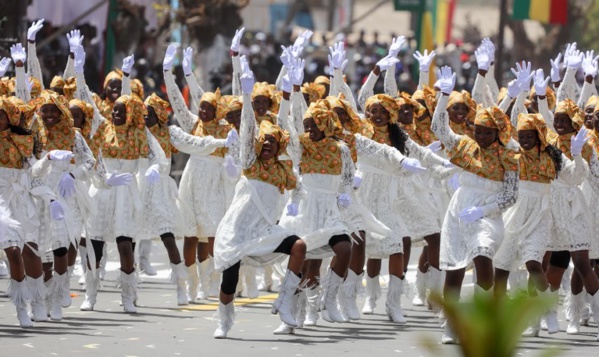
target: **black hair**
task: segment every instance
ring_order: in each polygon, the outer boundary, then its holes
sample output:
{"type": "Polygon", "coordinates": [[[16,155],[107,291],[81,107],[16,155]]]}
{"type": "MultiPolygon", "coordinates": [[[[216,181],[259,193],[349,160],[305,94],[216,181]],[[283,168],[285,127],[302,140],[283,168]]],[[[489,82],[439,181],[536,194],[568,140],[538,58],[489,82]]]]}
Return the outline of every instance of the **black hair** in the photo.
{"type": "Polygon", "coordinates": [[[558,175],[562,168],[562,151],[557,147],[553,145],[549,144],[548,144],[545,150],[550,156],[553,162],[554,162],[556,173],[556,179],[558,175]]]}
{"type": "Polygon", "coordinates": [[[389,135],[392,146],[402,153],[405,156],[409,155],[409,151],[406,145],[407,141],[409,138],[408,134],[396,123],[388,123],[389,135]]]}

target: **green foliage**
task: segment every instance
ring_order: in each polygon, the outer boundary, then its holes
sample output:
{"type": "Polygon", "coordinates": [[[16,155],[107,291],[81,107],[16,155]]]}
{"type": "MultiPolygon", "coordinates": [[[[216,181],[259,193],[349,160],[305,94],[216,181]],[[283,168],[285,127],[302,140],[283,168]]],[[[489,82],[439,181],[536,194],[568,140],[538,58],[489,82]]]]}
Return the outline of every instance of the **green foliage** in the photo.
{"type": "Polygon", "coordinates": [[[573,41],[580,41],[580,48],[596,49],[599,48],[599,38],[596,33],[599,33],[599,2],[593,0],[584,13],[584,30],[579,33],[580,39],[573,39],[573,41]]]}

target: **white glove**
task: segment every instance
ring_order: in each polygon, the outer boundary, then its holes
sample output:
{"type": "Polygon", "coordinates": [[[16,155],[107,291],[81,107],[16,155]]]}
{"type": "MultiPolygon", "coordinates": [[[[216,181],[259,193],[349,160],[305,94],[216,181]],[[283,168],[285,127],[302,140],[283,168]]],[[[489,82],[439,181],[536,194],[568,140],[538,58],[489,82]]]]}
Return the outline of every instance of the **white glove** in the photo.
{"type": "Polygon", "coordinates": [[[24,64],[25,64],[26,60],[26,52],[22,45],[18,43],[10,47],[11,52],[11,56],[15,64],[20,61],[24,64]]]}
{"type": "Polygon", "coordinates": [[[83,73],[84,71],[84,66],[86,58],[86,54],[82,46],[80,46],[74,50],[74,63],[75,73],[83,73]]]}
{"type": "Polygon", "coordinates": [[[456,74],[452,72],[451,67],[445,66],[438,70],[438,85],[442,93],[449,95],[453,90],[455,86],[456,80],[456,74]]]}
{"type": "Polygon", "coordinates": [[[431,150],[432,152],[437,153],[441,151],[442,149],[442,145],[440,141],[438,140],[437,140],[428,145],[427,148],[431,150]]]}
{"type": "Polygon", "coordinates": [[[122,70],[125,74],[130,74],[131,72],[131,70],[135,62],[134,56],[133,54],[129,56],[128,56],[123,59],[122,70]]]}
{"type": "Polygon", "coordinates": [[[60,202],[56,200],[52,200],[49,206],[51,219],[54,220],[63,220],[64,218],[64,211],[63,207],[60,202]]]}
{"type": "Polygon", "coordinates": [[[242,74],[250,70],[250,68],[247,59],[245,55],[241,55],[239,59],[240,60],[241,74],[242,74]]]}
{"type": "Polygon", "coordinates": [[[118,174],[116,173],[112,173],[106,177],[105,182],[107,185],[112,186],[129,186],[131,183],[133,179],[133,175],[129,173],[118,174]]]}
{"type": "Polygon", "coordinates": [[[479,220],[483,218],[483,212],[481,208],[477,207],[472,207],[464,209],[460,212],[459,216],[460,220],[464,221],[466,223],[472,223],[479,220]]]}
{"type": "Polygon", "coordinates": [[[240,29],[236,30],[235,34],[232,40],[231,47],[230,45],[230,50],[233,52],[239,52],[241,39],[242,39],[245,28],[243,27],[240,29]]]}
{"type": "Polygon", "coordinates": [[[419,160],[413,158],[409,158],[407,157],[405,158],[404,158],[401,164],[403,168],[412,173],[421,173],[421,172],[426,170],[426,168],[422,166],[419,160]]]}
{"type": "Polygon", "coordinates": [[[75,189],[75,180],[71,175],[70,173],[66,172],[64,172],[59,182],[58,189],[59,187],[59,192],[62,197],[67,198],[71,196],[74,193],[75,189]]]}
{"type": "Polygon", "coordinates": [[[237,130],[233,129],[228,132],[225,142],[225,147],[228,148],[236,144],[239,140],[239,136],[237,132],[237,130]]]}
{"type": "Polygon", "coordinates": [[[53,150],[48,153],[48,158],[51,160],[60,161],[67,160],[71,160],[74,156],[72,152],[67,150],[53,150]]]}
{"type": "Polygon", "coordinates": [[[455,168],[456,166],[448,160],[444,160],[443,163],[443,167],[446,168],[455,168]]]}
{"type": "Polygon", "coordinates": [[[147,178],[148,183],[152,184],[157,183],[160,179],[159,165],[157,164],[153,164],[155,165],[152,165],[146,170],[145,175],[146,180],[147,178]]]}
{"type": "Polygon", "coordinates": [[[82,46],[84,36],[81,36],[80,32],[81,31],[77,29],[69,32],[66,36],[68,40],[70,51],[71,53],[75,53],[75,50],[80,46],[82,46]]]}
{"type": "Polygon", "coordinates": [[[550,77],[544,77],[544,73],[543,69],[537,69],[539,70],[535,71],[534,78],[534,85],[535,91],[538,96],[545,96],[546,94],[546,89],[550,79],[550,77]]]}
{"type": "Polygon", "coordinates": [[[309,39],[313,36],[313,32],[309,30],[307,30],[298,35],[293,45],[293,47],[304,47],[309,43],[309,39]]]}
{"type": "Polygon", "coordinates": [[[451,177],[448,182],[454,191],[458,191],[457,190],[460,186],[460,182],[459,180],[460,174],[459,172],[455,172],[451,177]]]}
{"type": "Polygon", "coordinates": [[[395,66],[399,61],[400,60],[394,57],[386,56],[377,62],[376,66],[378,66],[380,70],[380,71],[384,71],[391,67],[391,66],[395,66]]]}
{"type": "Polygon", "coordinates": [[[186,76],[188,76],[192,74],[192,64],[193,62],[192,58],[193,54],[193,49],[189,47],[183,50],[183,56],[184,54],[182,65],[185,77],[186,76]]]}
{"type": "Polygon", "coordinates": [[[584,126],[581,127],[581,128],[575,136],[573,134],[571,141],[571,152],[573,156],[580,155],[585,144],[589,139],[588,133],[588,129],[584,126]]]}
{"type": "Polygon", "coordinates": [[[288,71],[289,69],[293,64],[294,57],[291,50],[291,45],[290,47],[286,47],[282,45],[281,47],[282,49],[282,53],[280,57],[281,61],[288,71]]]}
{"type": "Polygon", "coordinates": [[[429,55],[428,50],[424,50],[424,54],[422,54],[418,51],[416,51],[413,55],[413,56],[419,63],[419,68],[420,72],[429,72],[429,69],[431,64],[433,60],[436,55],[436,51],[432,51],[429,55]]]}
{"type": "Polygon", "coordinates": [[[11,63],[11,59],[6,57],[7,58],[2,58],[0,61],[0,77],[3,77],[11,63]]]}
{"type": "Polygon", "coordinates": [[[515,79],[511,81],[510,81],[507,86],[507,93],[510,98],[516,98],[521,93],[522,89],[519,82],[515,79]]]}
{"type": "Polygon", "coordinates": [[[297,216],[299,212],[299,209],[298,204],[294,203],[289,203],[291,204],[287,205],[287,215],[290,216],[297,216]]]}
{"type": "Polygon", "coordinates": [[[522,61],[522,64],[516,63],[516,69],[512,68],[511,71],[516,77],[516,79],[521,87],[521,90],[530,90],[530,82],[532,77],[533,77],[531,62],[522,61]]]}
{"type": "Polygon", "coordinates": [[[289,73],[287,73],[282,79],[281,85],[281,89],[282,91],[287,93],[291,93],[292,89],[293,89],[293,85],[291,81],[289,73]]]}
{"type": "Polygon", "coordinates": [[[479,46],[475,52],[475,56],[479,70],[489,71],[487,70],[489,69],[492,59],[490,55],[486,46],[482,45],[480,46],[479,46]]]}
{"type": "Polygon", "coordinates": [[[560,70],[561,66],[561,61],[562,55],[560,52],[555,59],[556,60],[550,59],[551,69],[550,74],[552,83],[553,82],[560,82],[561,80],[560,70]]]}
{"type": "Polygon", "coordinates": [[[576,43],[575,42],[573,43],[568,45],[565,53],[564,60],[564,64],[569,68],[573,69],[577,69],[581,66],[582,60],[584,56],[576,47],[576,43]]]}
{"type": "Polygon", "coordinates": [[[31,80],[27,81],[27,87],[28,93],[32,93],[31,92],[33,88],[34,82],[32,78],[31,80]]]}
{"type": "Polygon", "coordinates": [[[240,78],[240,81],[242,89],[243,94],[250,94],[253,92],[254,82],[255,82],[253,73],[250,69],[246,67],[240,78]]]}
{"type": "Polygon", "coordinates": [[[180,45],[176,43],[171,43],[167,48],[163,62],[163,70],[168,71],[172,70],[173,65],[176,55],[177,49],[180,45]]]}
{"type": "Polygon", "coordinates": [[[33,22],[31,26],[27,31],[27,37],[28,41],[36,42],[35,41],[36,35],[43,27],[44,19],[39,19],[41,20],[35,21],[33,22]]]}
{"type": "Polygon", "coordinates": [[[591,51],[587,51],[582,62],[582,67],[584,72],[585,78],[588,74],[594,78],[596,77],[598,70],[598,65],[597,61],[599,58],[599,56],[595,57],[594,56],[594,52],[592,49],[591,51]]]}
{"type": "Polygon", "coordinates": [[[484,38],[482,41],[482,46],[485,46],[489,55],[491,59],[491,63],[495,62],[494,61],[495,53],[495,47],[492,41],[488,38],[484,38]]]}
{"type": "Polygon", "coordinates": [[[239,174],[238,168],[235,164],[233,157],[229,155],[226,155],[224,165],[225,171],[228,177],[233,178],[237,178],[239,174]]]}
{"type": "Polygon", "coordinates": [[[295,45],[291,47],[290,50],[291,53],[294,58],[298,58],[300,57],[303,50],[303,47],[301,46],[297,46],[295,45]]]}
{"type": "Polygon", "coordinates": [[[329,47],[330,53],[328,57],[329,61],[333,68],[345,68],[348,62],[346,58],[346,52],[344,49],[344,43],[340,41],[333,45],[333,47],[329,47]]]}
{"type": "Polygon", "coordinates": [[[398,54],[405,41],[405,36],[400,36],[396,38],[393,38],[388,52],[388,56],[393,57],[397,57],[398,54]]]}
{"type": "Polygon", "coordinates": [[[359,188],[363,180],[361,176],[356,172],[354,176],[354,187],[355,189],[359,188]]]}
{"type": "Polygon", "coordinates": [[[288,74],[293,85],[297,85],[301,86],[303,84],[304,74],[305,60],[301,59],[298,59],[294,60],[293,64],[288,73],[288,74]]]}
{"type": "Polygon", "coordinates": [[[350,206],[351,204],[351,197],[349,194],[343,193],[337,197],[338,201],[338,205],[344,208],[346,208],[350,206]]]}

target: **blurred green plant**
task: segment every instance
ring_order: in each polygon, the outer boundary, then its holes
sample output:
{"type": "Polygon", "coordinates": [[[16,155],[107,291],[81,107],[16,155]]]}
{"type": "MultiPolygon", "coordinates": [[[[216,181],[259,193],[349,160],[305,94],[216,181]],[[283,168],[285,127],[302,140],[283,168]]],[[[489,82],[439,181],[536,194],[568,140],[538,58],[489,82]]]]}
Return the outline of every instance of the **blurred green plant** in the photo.
{"type": "MultiPolygon", "coordinates": [[[[448,301],[437,295],[431,296],[431,300],[443,307],[444,314],[458,338],[459,343],[458,347],[464,357],[510,357],[515,355],[523,332],[532,322],[537,321],[554,303],[550,297],[544,296],[531,297],[526,294],[518,294],[512,298],[498,298],[490,294],[475,294],[474,298],[468,302],[448,301]]],[[[439,345],[429,340],[423,341],[424,346],[436,354],[440,352],[439,345]]],[[[547,357],[557,356],[560,351],[553,349],[542,352],[540,356],[547,357]]]]}

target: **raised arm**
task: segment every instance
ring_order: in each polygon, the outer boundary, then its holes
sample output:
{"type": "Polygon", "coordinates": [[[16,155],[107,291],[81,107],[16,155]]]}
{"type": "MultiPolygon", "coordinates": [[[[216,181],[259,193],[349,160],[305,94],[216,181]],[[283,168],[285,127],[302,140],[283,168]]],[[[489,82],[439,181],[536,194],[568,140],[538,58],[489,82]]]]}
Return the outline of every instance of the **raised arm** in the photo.
{"type": "Polygon", "coordinates": [[[211,154],[215,149],[225,147],[226,139],[215,139],[213,136],[199,137],[189,134],[184,131],[179,127],[175,125],[170,125],[169,128],[170,141],[175,148],[180,151],[192,155],[196,155],[203,156],[211,154]]]}
{"type": "Polygon", "coordinates": [[[17,97],[26,103],[28,103],[31,98],[30,93],[28,86],[27,75],[25,71],[24,65],[26,61],[26,54],[24,49],[20,43],[11,46],[11,54],[13,61],[15,64],[16,78],[15,93],[16,97],[17,97]]]}
{"type": "Polygon", "coordinates": [[[425,50],[423,55],[418,51],[415,52],[413,56],[419,63],[419,78],[418,89],[423,89],[425,85],[428,86],[430,77],[429,73],[431,64],[436,54],[433,50],[429,55],[428,50],[425,50]]]}
{"type": "Polygon", "coordinates": [[[484,38],[482,41],[482,45],[485,46],[491,60],[490,65],[487,72],[486,79],[487,88],[490,95],[492,104],[496,103],[499,93],[499,88],[497,83],[495,79],[494,67],[495,57],[495,46],[492,41],[488,38],[484,38]]]}
{"type": "Polygon", "coordinates": [[[251,96],[255,82],[253,73],[250,69],[246,61],[242,61],[242,75],[240,78],[240,82],[243,94],[242,95],[243,104],[242,108],[240,128],[240,136],[241,146],[240,150],[241,164],[243,169],[249,169],[254,163],[257,157],[261,153],[256,153],[254,142],[257,134],[257,124],[252,104],[251,96]]]}
{"type": "Polygon", "coordinates": [[[130,74],[134,63],[134,54],[128,56],[123,59],[123,63],[121,68],[123,73],[122,80],[122,84],[121,95],[132,95],[131,82],[130,74]]]}
{"type": "Polygon", "coordinates": [[[557,101],[559,102],[568,98],[576,102],[577,100],[580,89],[577,84],[575,78],[576,73],[581,66],[585,55],[576,49],[576,44],[574,43],[567,46],[565,57],[565,63],[567,64],[567,68],[563,80],[558,89],[557,94],[557,101]]]}
{"type": "Polygon", "coordinates": [[[438,75],[440,88],[442,93],[437,103],[433,116],[431,124],[431,129],[437,137],[445,146],[447,150],[451,150],[460,141],[460,136],[452,131],[449,124],[449,116],[446,109],[449,99],[449,95],[452,91],[455,85],[456,77],[455,73],[452,73],[449,67],[445,66],[440,70],[438,75]]]}
{"type": "Polygon", "coordinates": [[[486,76],[492,61],[491,53],[488,47],[484,43],[480,46],[479,46],[475,52],[475,55],[478,67],[478,71],[472,91],[472,97],[475,102],[479,104],[482,104],[486,107],[493,103],[488,103],[485,98],[486,98],[485,93],[487,84],[486,83],[486,76]]]}
{"type": "Polygon", "coordinates": [[[28,43],[27,46],[27,61],[28,75],[35,78],[39,80],[41,85],[42,90],[44,89],[43,76],[40,65],[39,60],[37,56],[36,43],[36,35],[43,27],[44,18],[32,23],[32,26],[28,29],[27,34],[28,43]]]}
{"type": "Polygon", "coordinates": [[[183,61],[183,69],[186,81],[188,85],[190,94],[190,101],[189,108],[192,113],[198,113],[199,111],[200,100],[204,93],[203,89],[200,86],[192,70],[193,58],[192,60],[193,53],[193,49],[189,47],[183,51],[184,56],[183,61]]]}
{"type": "Polygon", "coordinates": [[[174,111],[176,118],[183,130],[190,133],[199,118],[189,110],[186,105],[183,97],[179,89],[176,84],[172,71],[172,67],[178,45],[172,44],[168,46],[163,63],[164,77],[167,94],[171,105],[174,111]]]}
{"type": "Polygon", "coordinates": [[[423,165],[428,166],[450,166],[450,162],[447,160],[437,155],[430,149],[419,145],[412,140],[408,138],[406,145],[409,151],[409,157],[415,158],[419,160],[423,165]]]}
{"type": "Polygon", "coordinates": [[[76,80],[76,88],[75,97],[88,103],[93,107],[94,111],[91,128],[90,137],[93,137],[99,127],[106,119],[101,114],[93,98],[93,95],[91,91],[88,87],[84,75],[84,66],[86,55],[82,47],[78,47],[75,51],[74,68],[76,80]]]}
{"type": "Polygon", "coordinates": [[[233,72],[232,75],[232,94],[236,96],[240,96],[242,94],[239,80],[241,73],[241,66],[239,56],[239,54],[241,43],[240,43],[245,29],[243,28],[236,30],[235,34],[232,40],[231,47],[230,45],[233,72]]]}
{"type": "Polygon", "coordinates": [[[289,115],[290,107],[290,93],[293,87],[293,83],[301,83],[303,80],[303,61],[300,60],[296,61],[298,68],[291,67],[288,71],[288,75],[285,76],[281,84],[283,92],[282,99],[277,119],[277,123],[281,126],[281,128],[288,131],[290,136],[290,140],[287,151],[295,167],[298,167],[301,156],[301,147],[296,129],[289,115]]]}
{"type": "Polygon", "coordinates": [[[75,141],[74,145],[73,150],[75,157],[76,168],[71,172],[75,178],[80,180],[85,179],[91,176],[93,172],[96,162],[93,154],[86,141],[80,133],[76,131],[75,134],[75,141]]]}

